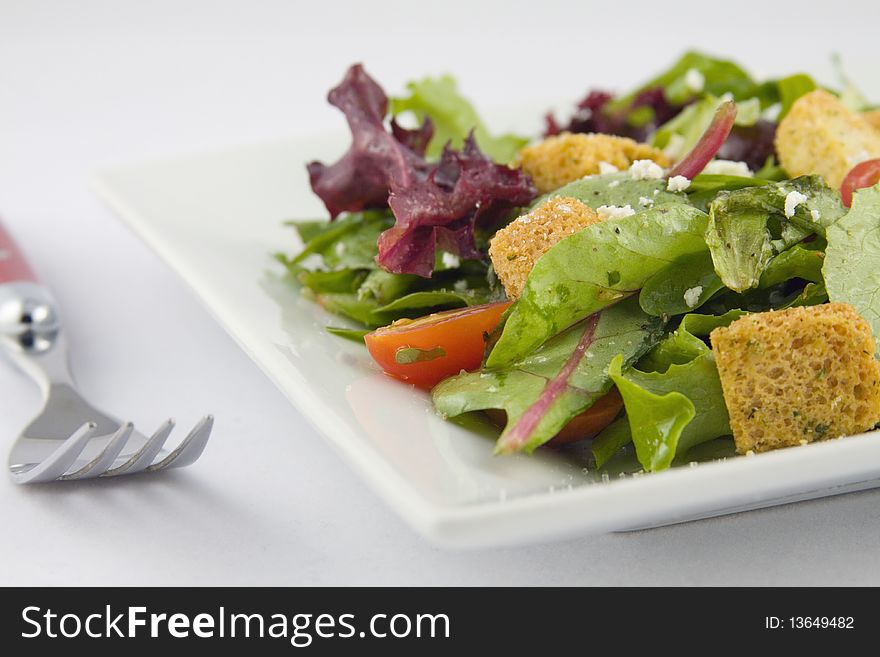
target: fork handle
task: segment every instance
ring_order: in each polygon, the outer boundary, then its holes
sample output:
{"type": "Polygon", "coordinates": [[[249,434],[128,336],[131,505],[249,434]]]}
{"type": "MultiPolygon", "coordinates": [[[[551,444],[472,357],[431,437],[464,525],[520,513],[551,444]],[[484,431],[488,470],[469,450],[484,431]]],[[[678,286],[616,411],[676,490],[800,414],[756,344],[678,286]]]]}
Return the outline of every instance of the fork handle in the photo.
{"type": "Polygon", "coordinates": [[[37,278],[21,251],[11,236],[0,222],[0,285],[15,282],[37,282],[37,278]]]}

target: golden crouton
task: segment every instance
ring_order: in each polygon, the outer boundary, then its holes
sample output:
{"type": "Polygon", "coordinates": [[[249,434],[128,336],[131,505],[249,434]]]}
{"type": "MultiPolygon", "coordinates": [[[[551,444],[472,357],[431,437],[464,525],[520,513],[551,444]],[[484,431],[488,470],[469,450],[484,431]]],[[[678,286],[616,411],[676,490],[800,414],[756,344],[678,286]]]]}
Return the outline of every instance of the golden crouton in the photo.
{"type": "Polygon", "coordinates": [[[863,432],[873,427],[880,419],[880,362],[875,359],[875,345],[869,324],[848,304],[833,303],[746,315],[726,327],[713,330],[710,336],[738,453],[764,451],[863,432]]]}
{"type": "Polygon", "coordinates": [[[600,163],[605,163],[621,170],[628,168],[634,161],[642,159],[652,160],[663,166],[669,166],[669,161],[662,151],[631,139],[603,134],[579,134],[563,133],[523,149],[519,156],[519,163],[523,170],[531,176],[539,192],[546,193],[585,176],[601,173],[600,163]]]}
{"type": "Polygon", "coordinates": [[[539,257],[564,238],[600,221],[600,216],[592,209],[577,199],[570,197],[556,197],[545,202],[527,214],[520,217],[496,233],[490,242],[489,253],[496,274],[503,285],[509,298],[514,299],[521,295],[527,277],[539,257]]]}
{"type": "Polygon", "coordinates": [[[848,109],[833,95],[823,90],[815,90],[799,98],[779,125],[775,139],[775,145],[782,166],[791,177],[809,174],[821,174],[830,186],[837,188],[852,167],[862,161],[880,157],[880,134],[865,117],[848,109]]]}
{"type": "Polygon", "coordinates": [[[861,113],[862,117],[876,129],[880,132],[880,109],[876,109],[861,113]]]}

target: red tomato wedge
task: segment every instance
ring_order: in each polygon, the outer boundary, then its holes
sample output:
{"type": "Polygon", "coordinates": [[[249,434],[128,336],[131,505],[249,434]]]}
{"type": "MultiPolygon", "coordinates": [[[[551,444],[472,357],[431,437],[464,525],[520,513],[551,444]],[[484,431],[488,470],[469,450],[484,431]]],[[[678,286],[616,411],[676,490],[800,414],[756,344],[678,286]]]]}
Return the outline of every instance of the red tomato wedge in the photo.
{"type": "Polygon", "coordinates": [[[367,334],[364,339],[370,354],[386,373],[397,378],[427,389],[431,388],[442,380],[463,370],[473,370],[479,367],[484,353],[487,337],[499,323],[502,314],[513,302],[506,301],[436,313],[412,320],[401,320],[367,334]]]}
{"type": "Polygon", "coordinates": [[[870,187],[880,182],[880,159],[872,159],[860,163],[853,167],[844,179],[840,187],[840,191],[843,204],[847,207],[851,207],[853,193],[859,189],[870,187]]]}

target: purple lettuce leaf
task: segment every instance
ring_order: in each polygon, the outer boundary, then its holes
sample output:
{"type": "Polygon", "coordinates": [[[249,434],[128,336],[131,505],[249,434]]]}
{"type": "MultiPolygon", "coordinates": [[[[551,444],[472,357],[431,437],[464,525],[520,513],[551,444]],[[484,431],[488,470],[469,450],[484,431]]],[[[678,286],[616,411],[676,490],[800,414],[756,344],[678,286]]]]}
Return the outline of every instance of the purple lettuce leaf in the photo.
{"type": "Polygon", "coordinates": [[[495,163],[478,149],[472,132],[459,152],[447,146],[436,164],[426,162],[424,154],[433,133],[433,126],[427,118],[419,129],[406,130],[392,120],[388,129],[385,124],[389,98],[359,64],[351,67],[342,82],[330,92],[327,100],[345,114],[352,134],[352,145],[346,154],[332,166],[314,161],[307,166],[313,191],[321,198],[333,218],[344,212],[354,212],[371,208],[390,207],[396,218],[396,225],[381,234],[378,241],[378,264],[392,273],[409,273],[431,277],[437,247],[464,258],[482,258],[473,241],[476,221],[490,221],[514,207],[527,204],[537,195],[529,177],[519,170],[495,163]]]}
{"type": "Polygon", "coordinates": [[[589,92],[585,98],[578,103],[577,108],[567,124],[561,126],[551,114],[545,115],[546,127],[545,136],[551,136],[564,131],[575,133],[600,133],[628,137],[640,142],[648,139],[658,127],[678,114],[686,105],[670,104],[661,86],[645,90],[638,94],[630,105],[624,109],[616,111],[609,111],[609,104],[615,99],[611,93],[594,90],[589,92]],[[653,116],[648,121],[631,124],[630,119],[632,114],[647,106],[653,111],[653,116]]]}
{"type": "Polygon", "coordinates": [[[342,82],[328,93],[328,101],[343,112],[348,122],[353,138],[351,147],[341,159],[329,166],[315,160],[307,165],[312,190],[322,199],[333,219],[345,211],[353,212],[371,208],[387,207],[391,179],[405,180],[413,174],[426,174],[428,166],[422,156],[434,130],[428,118],[417,130],[405,130],[393,122],[390,133],[383,124],[388,108],[388,98],[382,89],[364,70],[359,63],[350,68],[342,82]]]}
{"type": "Polygon", "coordinates": [[[464,258],[478,258],[483,256],[474,246],[474,228],[477,221],[496,219],[499,214],[528,203],[536,196],[536,191],[529,177],[519,170],[495,163],[480,151],[471,132],[460,151],[445,148],[438,163],[424,176],[411,173],[393,178],[389,203],[396,219],[396,225],[381,234],[378,241],[378,264],[392,273],[411,273],[426,277],[431,276],[437,247],[464,258]]]}

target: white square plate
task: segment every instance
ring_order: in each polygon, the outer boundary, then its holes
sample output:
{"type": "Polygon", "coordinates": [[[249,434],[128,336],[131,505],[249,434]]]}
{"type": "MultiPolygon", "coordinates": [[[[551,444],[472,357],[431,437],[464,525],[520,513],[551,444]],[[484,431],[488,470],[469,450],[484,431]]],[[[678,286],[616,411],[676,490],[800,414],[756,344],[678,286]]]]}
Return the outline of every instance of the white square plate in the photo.
{"type": "Polygon", "coordinates": [[[543,541],[564,536],[659,525],[880,486],[880,442],[876,433],[744,458],[734,458],[637,477],[598,479],[586,471],[576,454],[539,453],[533,456],[493,457],[491,439],[435,416],[427,395],[382,375],[363,347],[327,333],[323,326],[345,324],[304,299],[282,279],[283,271],[269,254],[298,248],[292,229],[281,226],[284,219],[326,216],[308,187],[303,164],[310,159],[334,160],[347,146],[339,139],[282,141],[160,162],[124,167],[101,173],[95,181],[100,194],[185,280],[239,344],[346,459],[400,515],[427,538],[445,545],[471,547],[543,541]]]}

